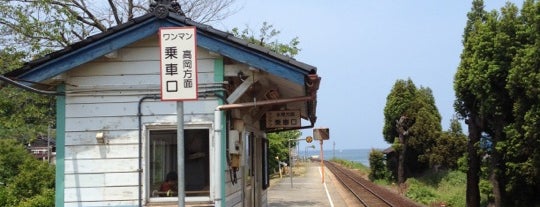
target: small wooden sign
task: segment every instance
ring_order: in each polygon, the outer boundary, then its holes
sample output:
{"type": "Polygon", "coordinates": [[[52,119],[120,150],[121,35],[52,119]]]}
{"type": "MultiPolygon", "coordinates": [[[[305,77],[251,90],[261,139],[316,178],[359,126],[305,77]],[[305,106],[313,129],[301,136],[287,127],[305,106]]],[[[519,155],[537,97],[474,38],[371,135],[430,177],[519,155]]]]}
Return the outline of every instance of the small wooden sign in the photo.
{"type": "Polygon", "coordinates": [[[300,111],[296,110],[288,110],[284,111],[272,111],[266,112],[266,128],[287,128],[300,127],[301,125],[300,115],[300,111]]]}
{"type": "Polygon", "coordinates": [[[319,140],[329,140],[329,128],[316,128],[314,129],[313,130],[313,135],[314,139],[319,140]]]}

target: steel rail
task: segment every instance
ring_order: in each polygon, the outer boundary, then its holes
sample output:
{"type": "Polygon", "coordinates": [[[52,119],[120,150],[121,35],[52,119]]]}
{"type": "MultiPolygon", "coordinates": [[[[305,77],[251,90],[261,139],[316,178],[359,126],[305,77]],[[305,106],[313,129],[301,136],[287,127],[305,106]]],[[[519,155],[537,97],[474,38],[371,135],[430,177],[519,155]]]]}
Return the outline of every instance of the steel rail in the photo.
{"type": "Polygon", "coordinates": [[[342,169],[343,168],[337,166],[333,163],[325,160],[325,164],[335,176],[364,206],[368,207],[369,205],[367,201],[361,198],[362,196],[355,192],[352,186],[351,186],[344,181],[344,177],[349,179],[368,192],[376,198],[381,201],[387,205],[391,207],[392,207],[396,206],[391,203],[375,192],[367,186],[357,180],[357,179],[350,175],[351,172],[346,171],[342,169]]]}

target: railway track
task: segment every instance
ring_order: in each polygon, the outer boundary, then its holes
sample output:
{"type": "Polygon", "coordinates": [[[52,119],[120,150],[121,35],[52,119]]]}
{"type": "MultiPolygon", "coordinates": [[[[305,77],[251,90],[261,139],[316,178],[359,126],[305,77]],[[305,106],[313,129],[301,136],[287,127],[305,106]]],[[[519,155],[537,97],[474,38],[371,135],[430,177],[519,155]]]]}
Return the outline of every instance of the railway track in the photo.
{"type": "Polygon", "coordinates": [[[380,187],[368,181],[355,172],[334,163],[325,160],[325,165],[343,185],[363,206],[370,207],[385,207],[383,206],[392,207],[409,207],[409,206],[413,207],[420,206],[394,193],[380,187]]]}

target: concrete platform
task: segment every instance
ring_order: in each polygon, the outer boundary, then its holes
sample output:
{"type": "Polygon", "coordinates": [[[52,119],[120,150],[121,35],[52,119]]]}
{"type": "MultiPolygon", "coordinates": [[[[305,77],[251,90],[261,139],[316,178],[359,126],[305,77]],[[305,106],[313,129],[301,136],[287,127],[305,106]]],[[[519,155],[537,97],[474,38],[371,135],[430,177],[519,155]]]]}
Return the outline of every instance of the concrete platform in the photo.
{"type": "Polygon", "coordinates": [[[330,206],[341,207],[348,206],[340,192],[341,187],[339,181],[335,180],[333,176],[328,169],[325,169],[325,183],[322,182],[320,162],[309,162],[307,163],[303,163],[304,170],[299,170],[306,172],[300,175],[293,177],[292,188],[289,175],[285,175],[280,179],[271,184],[268,193],[268,205],[271,207],[318,207],[330,206]]]}

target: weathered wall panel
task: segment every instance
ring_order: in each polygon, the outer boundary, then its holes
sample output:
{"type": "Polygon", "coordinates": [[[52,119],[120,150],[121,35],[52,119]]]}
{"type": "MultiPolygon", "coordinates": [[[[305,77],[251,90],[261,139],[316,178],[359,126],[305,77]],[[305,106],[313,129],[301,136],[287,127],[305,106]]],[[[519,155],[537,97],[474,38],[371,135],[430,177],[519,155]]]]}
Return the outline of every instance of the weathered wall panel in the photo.
{"type": "Polygon", "coordinates": [[[64,190],[65,196],[65,202],[75,202],[80,200],[87,201],[117,201],[128,200],[125,198],[136,198],[138,194],[138,187],[99,187],[95,188],[69,188],[64,190]]]}
{"type": "MultiPolygon", "coordinates": [[[[67,87],[67,92],[70,93],[82,91],[95,88],[105,90],[110,87],[114,89],[114,87],[123,86],[124,90],[136,89],[140,89],[139,85],[146,85],[148,90],[152,90],[159,89],[160,78],[160,74],[136,74],[134,75],[106,76],[84,76],[74,77],[70,78],[68,82],[71,86],[67,87]]],[[[197,79],[199,82],[199,84],[208,83],[213,83],[213,74],[209,73],[197,73],[197,79]]]]}
{"type": "Polygon", "coordinates": [[[241,191],[237,191],[235,192],[229,196],[227,196],[226,201],[226,205],[227,207],[231,207],[239,205],[242,203],[242,193],[241,191]]]}
{"type": "Polygon", "coordinates": [[[71,77],[80,77],[103,76],[111,76],[134,75],[160,75],[160,60],[148,60],[150,61],[136,60],[138,61],[124,62],[119,61],[103,62],[90,62],[82,65],[76,69],[69,71],[68,74],[71,77]]]}
{"type": "Polygon", "coordinates": [[[138,157],[137,154],[133,154],[133,152],[137,152],[138,148],[138,143],[132,144],[126,144],[90,145],[66,146],[65,159],[96,159],[115,158],[113,159],[122,158],[129,158],[138,157]]]}
{"type": "Polygon", "coordinates": [[[84,173],[104,173],[119,172],[117,173],[124,172],[137,172],[138,166],[138,158],[123,158],[119,159],[84,159],[65,160],[65,174],[84,173]]]}
{"type": "MultiPolygon", "coordinates": [[[[93,145],[98,144],[95,138],[97,131],[86,131],[78,132],[72,131],[66,134],[66,138],[65,143],[66,146],[93,145]]],[[[107,131],[106,134],[109,144],[138,144],[138,130],[116,130],[114,131],[107,131]]]]}
{"type": "Polygon", "coordinates": [[[97,173],[93,174],[66,174],[64,180],[64,184],[66,189],[75,188],[80,188],[97,187],[101,187],[105,186],[105,174],[103,173],[97,173]]]}
{"type": "MultiPolygon", "coordinates": [[[[136,206],[138,202],[138,165],[139,129],[137,112],[140,99],[146,95],[159,94],[159,55],[157,38],[151,37],[119,50],[113,58],[102,58],[83,65],[69,72],[66,78],[66,136],[65,159],[65,206],[136,206]],[[98,144],[95,138],[97,132],[103,132],[108,144],[98,144]]],[[[143,127],[142,140],[145,148],[147,128],[155,129],[162,125],[172,126],[176,125],[176,102],[162,102],[158,100],[147,99],[141,106],[143,127]]],[[[212,124],[214,120],[214,111],[218,103],[216,98],[203,98],[198,101],[184,101],[184,124],[212,124]]],[[[214,84],[214,59],[216,55],[198,47],[198,80],[200,84],[214,84]]],[[[238,184],[232,185],[227,174],[225,198],[228,206],[242,206],[242,174],[238,172],[238,184]]],[[[143,148],[143,171],[146,158],[147,149],[143,148]]]]}
{"type": "MultiPolygon", "coordinates": [[[[68,73],[70,77],[78,77],[101,76],[111,76],[134,75],[160,75],[160,66],[159,53],[155,55],[158,58],[144,58],[148,60],[130,58],[130,59],[125,61],[119,60],[112,60],[105,62],[91,62],[84,64],[68,73]]],[[[197,61],[198,66],[197,68],[199,73],[213,73],[213,69],[214,59],[200,59],[200,57],[197,61]]]]}
{"type": "MultiPolygon", "coordinates": [[[[155,36],[146,38],[122,49],[120,50],[126,50],[133,51],[134,49],[155,48],[159,47],[159,42],[158,35],[155,36]]],[[[207,50],[203,49],[199,47],[198,50],[198,58],[201,59],[211,58],[215,58],[215,55],[209,54],[211,53],[207,50]]],[[[157,48],[155,51],[158,52],[157,48]]],[[[153,52],[148,52],[151,53],[155,53],[153,52]]],[[[124,52],[125,54],[125,51],[121,51],[124,52]]],[[[126,56],[128,55],[123,55],[126,56]]]]}
{"type": "Polygon", "coordinates": [[[66,202],[63,207],[101,207],[106,206],[125,207],[138,207],[138,201],[136,200],[127,200],[123,201],[105,201],[85,202],[66,202]]]}
{"type": "Polygon", "coordinates": [[[130,173],[103,173],[81,174],[65,174],[65,188],[73,188],[80,187],[84,188],[99,187],[116,187],[135,186],[138,182],[138,172],[132,172],[130,173]]]}
{"type": "Polygon", "coordinates": [[[239,171],[236,173],[237,177],[237,183],[236,183],[233,185],[231,181],[231,179],[229,175],[229,170],[230,169],[226,170],[226,177],[225,181],[226,187],[226,196],[229,197],[234,196],[237,192],[241,192],[243,184],[242,180],[242,176],[241,171],[239,171]]]}
{"type": "MultiPolygon", "coordinates": [[[[115,103],[92,103],[70,104],[66,104],[66,117],[70,118],[99,117],[137,116],[138,110],[138,102],[117,102],[115,103]]],[[[172,115],[176,114],[176,107],[177,103],[172,101],[163,102],[149,101],[140,106],[142,114],[146,116],[150,115],[154,116],[165,115],[172,115]]],[[[184,114],[209,114],[208,111],[214,111],[217,106],[217,101],[214,99],[200,99],[202,100],[184,102],[184,114]]]]}
{"type": "MultiPolygon", "coordinates": [[[[83,65],[69,72],[66,78],[66,136],[65,159],[65,186],[64,195],[66,206],[129,206],[137,204],[138,194],[139,137],[138,112],[139,101],[144,95],[159,94],[159,52],[156,44],[149,41],[141,44],[150,46],[124,48],[118,51],[115,58],[103,58],[83,65]],[[95,137],[97,132],[104,132],[107,144],[98,144],[95,137]]],[[[176,102],[162,102],[158,100],[147,99],[142,105],[143,141],[143,147],[146,140],[146,127],[164,125],[174,126],[176,122],[176,102]]],[[[185,124],[213,123],[213,112],[217,104],[217,99],[213,98],[184,102],[185,124]]],[[[203,57],[198,59],[198,77],[199,83],[213,83],[213,62],[209,53],[201,49],[203,57]]],[[[143,154],[143,165],[145,159],[143,154]]]]}
{"type": "MultiPolygon", "coordinates": [[[[101,131],[105,130],[109,131],[122,130],[138,130],[138,116],[125,116],[123,117],[106,117],[84,118],[68,118],[66,125],[66,132],[70,132],[101,131]]],[[[167,125],[175,124],[177,119],[175,115],[164,115],[160,116],[143,116],[142,119],[143,125],[150,124],[169,124],[167,125]]],[[[184,121],[186,124],[191,123],[204,122],[208,123],[213,121],[213,114],[197,113],[193,113],[189,114],[185,114],[184,121]]]]}

